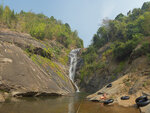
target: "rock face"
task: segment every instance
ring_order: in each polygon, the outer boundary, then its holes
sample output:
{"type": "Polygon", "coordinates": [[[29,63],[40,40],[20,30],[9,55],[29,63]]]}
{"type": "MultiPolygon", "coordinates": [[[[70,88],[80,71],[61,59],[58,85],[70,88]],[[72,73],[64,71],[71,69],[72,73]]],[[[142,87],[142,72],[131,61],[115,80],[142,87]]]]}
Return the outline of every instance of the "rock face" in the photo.
{"type": "Polygon", "coordinates": [[[47,66],[43,67],[36,64],[27,56],[23,50],[24,49],[30,44],[34,45],[34,46],[42,49],[42,44],[28,36],[23,35],[21,34],[17,35],[17,33],[9,32],[10,33],[2,32],[0,34],[0,90],[4,90],[3,91],[12,93],[13,96],[31,96],[52,95],[64,95],[68,93],[72,93],[76,91],[75,90],[74,86],[68,77],[66,71],[64,71],[63,78],[58,75],[54,69],[54,67],[47,66]],[[13,45],[11,42],[13,39],[13,45]]]}

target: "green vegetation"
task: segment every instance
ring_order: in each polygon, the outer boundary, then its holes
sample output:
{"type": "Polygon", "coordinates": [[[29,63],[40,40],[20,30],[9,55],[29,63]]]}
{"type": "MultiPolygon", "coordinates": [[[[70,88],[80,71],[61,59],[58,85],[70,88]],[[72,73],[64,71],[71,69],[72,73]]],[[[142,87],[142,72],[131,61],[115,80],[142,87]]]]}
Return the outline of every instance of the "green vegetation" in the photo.
{"type": "Polygon", "coordinates": [[[50,60],[50,59],[43,57],[39,55],[32,54],[31,56],[30,56],[33,61],[40,66],[45,67],[43,68],[47,70],[45,71],[49,71],[48,68],[49,67],[61,78],[66,81],[68,80],[66,79],[62,70],[60,66],[58,66],[55,62],[50,60]]]}
{"type": "Polygon", "coordinates": [[[114,70],[114,73],[118,73],[122,71],[124,68],[125,63],[130,56],[133,51],[139,45],[141,45],[141,47],[135,51],[141,55],[147,55],[149,58],[150,50],[150,42],[144,42],[145,38],[150,36],[150,2],[145,2],[142,7],[143,8],[136,8],[131,11],[128,12],[127,15],[123,15],[122,13],[118,14],[114,20],[106,19],[104,19],[101,25],[96,34],[94,34],[91,45],[87,48],[87,49],[82,55],[84,61],[84,65],[80,71],[81,73],[81,79],[85,76],[91,75],[91,73],[93,73],[102,69],[103,68],[107,67],[108,62],[108,58],[110,62],[110,58],[111,59],[115,61],[119,64],[117,68],[117,69],[114,70]],[[109,45],[108,47],[105,45],[109,45]]]}
{"type": "Polygon", "coordinates": [[[67,65],[68,61],[69,60],[68,55],[70,51],[70,49],[68,48],[62,48],[62,47],[58,42],[55,46],[54,44],[52,48],[50,43],[49,45],[49,42],[41,41],[42,45],[43,43],[43,48],[37,48],[32,45],[28,46],[25,50],[29,57],[31,57],[33,54],[38,55],[39,55],[50,60],[54,59],[64,65],[67,65]]]}
{"type": "Polygon", "coordinates": [[[150,63],[150,53],[147,54],[148,60],[150,63]]]}
{"type": "Polygon", "coordinates": [[[98,59],[98,54],[96,52],[94,47],[92,46],[91,46],[88,48],[87,49],[85,52],[84,51],[82,56],[84,60],[84,65],[80,71],[81,75],[81,80],[82,78],[83,80],[84,76],[89,76],[101,69],[105,67],[105,61],[96,61],[97,57],[98,59]]]}
{"type": "Polygon", "coordinates": [[[120,62],[116,69],[115,68],[114,73],[116,73],[116,74],[120,72],[124,69],[125,65],[125,63],[127,62],[124,61],[120,62]]]}
{"type": "MultiPolygon", "coordinates": [[[[127,16],[126,16],[122,14],[117,15],[115,19],[113,20],[105,19],[95,35],[94,35],[91,46],[92,45],[95,49],[97,49],[101,47],[107,43],[110,42],[115,42],[117,41],[123,43],[132,43],[127,41],[134,39],[132,40],[135,41],[138,37],[138,39],[143,37],[144,36],[149,36],[150,26],[150,7],[149,2],[145,2],[147,3],[144,3],[141,9],[140,8],[138,9],[134,8],[132,12],[130,11],[129,11],[127,16]]],[[[116,45],[118,45],[117,42],[116,45]]],[[[129,45],[130,47],[130,44],[129,45]]]]}
{"type": "Polygon", "coordinates": [[[136,38],[129,40],[125,42],[115,42],[114,44],[113,51],[113,55],[115,59],[121,61],[125,59],[130,56],[130,55],[135,48],[138,44],[140,41],[140,39],[136,38]]]}
{"type": "Polygon", "coordinates": [[[57,74],[62,79],[67,82],[68,79],[64,76],[65,74],[64,69],[63,69],[55,62],[58,62],[63,65],[67,65],[68,61],[68,55],[71,49],[76,48],[83,48],[83,41],[78,37],[78,33],[76,30],[72,31],[68,23],[63,24],[60,20],[56,20],[52,15],[50,18],[42,14],[36,14],[32,12],[27,12],[21,11],[20,13],[16,13],[7,6],[3,8],[3,5],[0,5],[0,28],[10,29],[11,30],[19,32],[27,33],[31,35],[33,39],[34,39],[39,42],[40,42],[41,46],[39,47],[34,47],[33,45],[29,45],[25,50],[28,56],[38,65],[48,73],[53,72],[57,74]]]}
{"type": "Polygon", "coordinates": [[[58,62],[64,65],[67,65],[68,61],[68,55],[70,51],[70,50],[66,48],[62,51],[64,51],[64,54],[60,49],[60,45],[56,44],[58,46],[53,45],[53,48],[50,47],[47,42],[42,42],[43,46],[43,48],[37,48],[32,45],[31,45],[25,49],[25,53],[31,58],[34,63],[38,65],[48,73],[53,72],[54,72],[62,79],[66,82],[67,82],[67,78],[63,75],[65,74],[64,71],[56,62],[58,62]],[[53,57],[53,59],[50,58],[53,57]]]}
{"type": "Polygon", "coordinates": [[[136,49],[135,54],[138,56],[146,55],[148,57],[148,61],[150,58],[150,42],[145,41],[147,42],[143,41],[140,48],[136,49]]]}
{"type": "Polygon", "coordinates": [[[3,27],[7,28],[21,32],[25,32],[30,34],[31,36],[37,38],[35,39],[43,40],[47,39],[51,40],[55,40],[60,43],[67,48],[71,47],[75,47],[82,48],[83,46],[83,42],[78,36],[78,34],[76,30],[75,31],[71,31],[71,29],[68,23],[64,24],[59,20],[56,20],[52,15],[50,18],[42,14],[36,14],[32,12],[26,12],[22,11],[19,13],[15,13],[14,10],[10,10],[9,6],[3,7],[3,5],[0,5],[0,25],[3,27]]]}

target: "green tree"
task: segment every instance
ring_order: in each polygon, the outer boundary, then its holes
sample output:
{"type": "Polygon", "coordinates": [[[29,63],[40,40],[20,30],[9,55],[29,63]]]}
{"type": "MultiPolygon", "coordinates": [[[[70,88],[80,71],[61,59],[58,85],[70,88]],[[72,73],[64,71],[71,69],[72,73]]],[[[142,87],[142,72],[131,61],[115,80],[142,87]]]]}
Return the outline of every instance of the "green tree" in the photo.
{"type": "Polygon", "coordinates": [[[150,12],[146,12],[144,15],[144,19],[141,26],[142,26],[143,31],[143,35],[144,34],[148,36],[150,35],[150,12]]]}
{"type": "Polygon", "coordinates": [[[141,9],[144,11],[149,11],[150,9],[150,2],[145,2],[142,7],[141,9]]]}
{"type": "Polygon", "coordinates": [[[45,36],[45,30],[46,24],[44,23],[38,23],[40,24],[36,23],[38,24],[34,24],[30,32],[30,33],[32,36],[38,38],[36,39],[40,39],[43,40],[45,36]]]}
{"type": "Polygon", "coordinates": [[[121,13],[115,17],[115,20],[122,21],[125,16],[121,13]]]}
{"type": "Polygon", "coordinates": [[[9,7],[7,5],[4,9],[3,14],[3,22],[8,25],[12,24],[11,23],[11,11],[9,7]]]}
{"type": "Polygon", "coordinates": [[[2,22],[3,13],[3,9],[4,11],[3,6],[4,5],[0,5],[0,18],[2,22]]]}
{"type": "Polygon", "coordinates": [[[132,14],[130,15],[129,16],[130,20],[132,21],[136,19],[140,16],[141,12],[141,9],[139,8],[135,8],[132,10],[132,14]]]}

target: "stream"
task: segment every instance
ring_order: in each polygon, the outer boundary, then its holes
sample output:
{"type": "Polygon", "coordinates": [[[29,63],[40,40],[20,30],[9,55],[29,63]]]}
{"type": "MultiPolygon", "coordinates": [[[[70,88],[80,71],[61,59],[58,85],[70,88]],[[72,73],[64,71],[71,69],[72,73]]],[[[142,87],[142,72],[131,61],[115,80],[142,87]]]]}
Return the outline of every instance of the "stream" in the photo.
{"type": "Polygon", "coordinates": [[[138,109],[132,107],[128,107],[128,108],[115,105],[110,105],[104,106],[104,105],[100,103],[96,103],[85,100],[85,96],[87,96],[87,94],[81,93],[77,93],[69,96],[52,97],[34,98],[33,97],[29,98],[23,98],[16,100],[16,99],[12,101],[7,100],[5,103],[1,103],[0,106],[0,113],[140,113],[138,109]]]}

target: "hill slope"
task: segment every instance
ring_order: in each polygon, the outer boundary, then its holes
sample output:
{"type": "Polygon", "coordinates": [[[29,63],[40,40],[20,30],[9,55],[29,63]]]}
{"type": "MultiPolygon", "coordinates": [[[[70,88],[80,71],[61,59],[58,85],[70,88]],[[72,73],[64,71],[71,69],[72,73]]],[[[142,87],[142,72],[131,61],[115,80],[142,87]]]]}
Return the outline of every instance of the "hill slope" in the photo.
{"type": "MultiPolygon", "coordinates": [[[[150,95],[150,80],[149,82],[150,74],[150,17],[150,2],[145,2],[141,8],[136,8],[126,14],[128,15],[118,14],[114,20],[104,19],[102,24],[95,35],[93,36],[92,43],[85,51],[84,49],[79,61],[78,66],[82,68],[77,69],[76,81],[81,90],[86,92],[95,93],[87,97],[91,100],[99,100],[101,96],[98,92],[106,93],[107,98],[113,98],[119,104],[125,106],[135,105],[135,99],[139,96],[146,95],[150,95]],[[119,97],[127,95],[131,97],[129,101],[122,102],[119,97]],[[112,83],[112,88],[106,88],[106,84],[112,83]]],[[[142,111],[146,111],[146,113],[150,113],[149,106],[147,106],[142,109],[142,111]]]]}
{"type": "Polygon", "coordinates": [[[83,48],[83,42],[78,36],[77,31],[72,31],[68,23],[63,24],[61,21],[57,20],[52,16],[50,18],[42,14],[36,14],[32,12],[27,12],[21,11],[20,13],[16,13],[7,6],[3,8],[3,5],[0,5],[0,101],[4,101],[10,96],[34,96],[57,95],[65,95],[69,93],[72,93],[76,91],[74,85],[68,76],[69,70],[69,62],[68,55],[71,49],[79,48],[83,48]]]}
{"type": "Polygon", "coordinates": [[[56,60],[52,58],[51,54],[46,52],[46,48],[44,44],[48,42],[39,42],[31,37],[30,35],[18,33],[6,30],[4,31],[1,30],[0,35],[0,66],[1,68],[0,72],[1,80],[1,85],[0,89],[4,91],[13,93],[13,95],[24,95],[26,94],[32,96],[39,95],[43,95],[43,93],[49,95],[53,94],[62,95],[69,93],[76,91],[75,90],[74,86],[68,77],[68,66],[62,64],[56,60]],[[30,51],[30,47],[32,44],[32,51],[30,51]]]}
{"type": "Polygon", "coordinates": [[[77,70],[77,73],[76,80],[81,89],[86,91],[89,92],[94,92],[101,88],[107,84],[115,80],[128,73],[133,72],[139,72],[139,74],[142,69],[144,72],[144,67],[149,68],[149,63],[144,66],[139,69],[137,69],[138,65],[140,65],[140,61],[136,59],[141,58],[141,62],[144,61],[149,62],[150,57],[150,32],[149,34],[150,28],[150,2],[147,2],[143,4],[142,8],[136,8],[131,11],[128,12],[127,16],[126,16],[122,14],[117,15],[115,19],[113,20],[105,19],[95,35],[93,36],[92,43],[86,50],[84,50],[81,56],[82,65],[78,64],[81,68],[77,70]]]}

